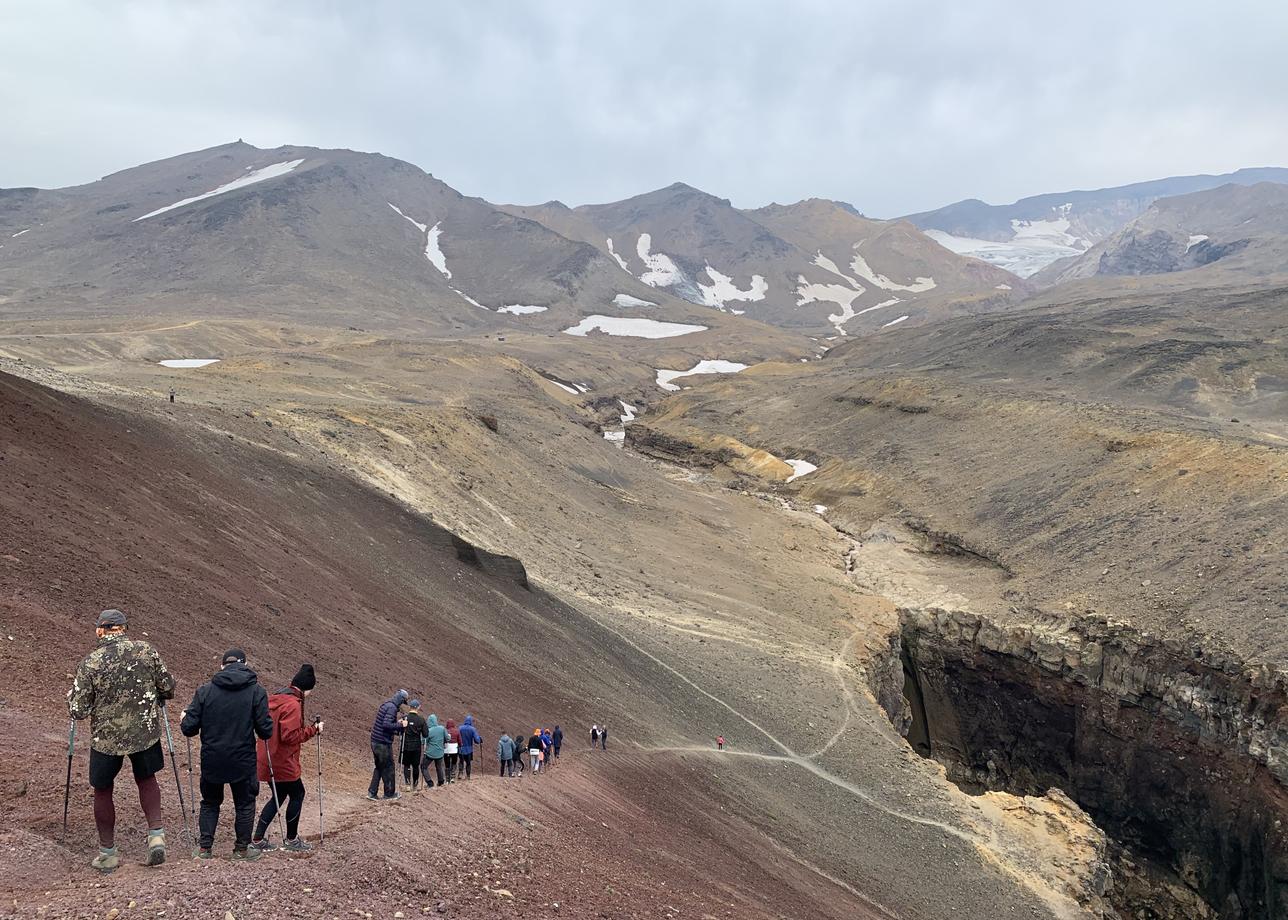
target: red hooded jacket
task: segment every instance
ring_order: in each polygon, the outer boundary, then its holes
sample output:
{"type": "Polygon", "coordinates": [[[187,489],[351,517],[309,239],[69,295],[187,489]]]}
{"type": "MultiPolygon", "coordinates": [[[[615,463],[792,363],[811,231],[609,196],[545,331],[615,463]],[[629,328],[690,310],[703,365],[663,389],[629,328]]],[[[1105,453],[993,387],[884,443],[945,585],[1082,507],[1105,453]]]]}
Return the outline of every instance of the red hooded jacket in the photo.
{"type": "MultiPolygon", "coordinates": [[[[273,733],[267,743],[272,757],[273,777],[278,783],[301,779],[300,747],[317,734],[317,726],[305,725],[303,715],[303,693],[292,686],[287,690],[269,696],[269,712],[273,722],[273,733]]],[[[260,781],[268,782],[270,778],[264,743],[257,745],[257,773],[260,781]]]]}

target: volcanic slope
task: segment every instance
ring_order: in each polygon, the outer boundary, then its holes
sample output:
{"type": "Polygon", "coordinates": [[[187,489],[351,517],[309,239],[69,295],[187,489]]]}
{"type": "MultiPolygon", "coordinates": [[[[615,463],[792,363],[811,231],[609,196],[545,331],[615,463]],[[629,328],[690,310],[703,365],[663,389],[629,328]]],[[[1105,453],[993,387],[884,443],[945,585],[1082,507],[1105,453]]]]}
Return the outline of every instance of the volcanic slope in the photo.
{"type": "Polygon", "coordinates": [[[622,273],[638,278],[659,293],[671,293],[692,302],[822,336],[869,333],[905,315],[911,325],[962,313],[986,312],[1006,307],[1027,292],[1029,287],[1008,272],[949,252],[907,223],[869,220],[835,202],[813,199],[786,206],[773,205],[757,210],[739,210],[727,201],[681,183],[618,202],[569,208],[558,201],[536,206],[506,206],[509,212],[541,222],[566,236],[588,242],[614,258],[622,273]]]}
{"type": "Polygon", "coordinates": [[[1228,184],[1249,185],[1266,182],[1288,183],[1288,169],[1269,167],[1241,169],[1229,174],[1172,177],[1111,188],[1050,193],[1025,198],[1008,205],[991,205],[977,199],[968,199],[935,210],[909,215],[905,218],[955,252],[982,259],[1028,278],[1057,260],[1075,258],[1146,212],[1157,199],[1204,191],[1228,184]]]}
{"type": "Polygon", "coordinates": [[[240,141],[131,168],[83,186],[52,190],[0,189],[0,317],[11,320],[184,314],[185,318],[248,317],[434,334],[516,326],[552,330],[590,313],[620,313],[613,301],[619,293],[662,302],[654,318],[703,312],[623,275],[610,258],[593,248],[464,195],[409,163],[375,154],[292,146],[263,151],[240,141]]]}
{"type": "MultiPolygon", "coordinates": [[[[1020,801],[980,811],[907,750],[865,696],[855,656],[882,606],[833,585],[837,606],[796,627],[783,615],[772,629],[793,637],[787,663],[745,632],[769,633],[774,612],[731,598],[682,629],[578,591],[575,610],[527,584],[517,563],[475,547],[340,475],[306,439],[247,413],[199,407],[100,410],[29,383],[3,378],[4,467],[2,572],[5,625],[4,783],[15,819],[5,833],[5,852],[30,855],[5,867],[6,897],[25,916],[48,904],[55,914],[96,913],[130,899],[185,917],[232,909],[240,916],[276,916],[287,873],[293,898],[303,883],[326,912],[446,907],[459,917],[562,913],[652,916],[681,898],[696,912],[754,916],[939,917],[947,904],[963,917],[1087,917],[1075,904],[1103,846],[1078,813],[1020,801]],[[270,686],[281,684],[303,658],[315,661],[321,683],[309,707],[327,716],[328,833],[325,847],[302,867],[177,864],[152,874],[130,866],[98,890],[83,861],[93,842],[79,753],[71,839],[58,844],[58,790],[46,767],[61,760],[64,675],[87,648],[87,618],[106,602],[122,605],[167,658],[187,696],[229,644],[245,645],[270,686]],[[558,720],[569,731],[571,759],[550,776],[513,785],[488,776],[377,810],[357,797],[366,783],[366,728],[379,697],[404,684],[441,715],[474,712],[491,747],[499,730],[558,720]],[[575,743],[591,720],[614,726],[610,751],[593,757],[575,743]],[[731,737],[734,749],[719,759],[708,737],[716,729],[731,737]],[[1068,878],[1050,875],[1057,849],[1068,878]]],[[[588,455],[575,466],[604,484],[577,500],[601,509],[622,504],[651,467],[591,437],[557,446],[588,455]]],[[[496,432],[456,409],[451,432],[420,429],[427,449],[499,437],[488,453],[533,454],[533,435],[503,417],[496,432]]],[[[691,515],[748,522],[782,514],[716,487],[694,493],[678,481],[660,492],[687,491],[691,515]]],[[[810,557],[836,542],[835,534],[805,513],[792,525],[799,554],[810,557]]],[[[123,843],[139,830],[122,795],[123,843]]],[[[729,560],[755,552],[730,532],[729,560]]],[[[179,843],[174,802],[166,792],[171,842],[179,843]]]]}
{"type": "Polygon", "coordinates": [[[800,501],[813,504],[859,544],[850,559],[855,580],[898,604],[903,667],[887,698],[892,719],[966,787],[1025,791],[1057,785],[1085,807],[1102,827],[1165,877],[1147,908],[1132,894],[1136,857],[1115,866],[1115,904],[1129,915],[1276,918],[1288,908],[1288,773],[1282,753],[1288,749],[1288,452],[1282,412],[1284,291],[1274,290],[1193,296],[1174,294],[1083,303],[965,319],[852,341],[810,365],[767,364],[674,396],[627,430],[628,446],[731,476],[732,447],[804,459],[818,468],[795,484],[800,501]]]}

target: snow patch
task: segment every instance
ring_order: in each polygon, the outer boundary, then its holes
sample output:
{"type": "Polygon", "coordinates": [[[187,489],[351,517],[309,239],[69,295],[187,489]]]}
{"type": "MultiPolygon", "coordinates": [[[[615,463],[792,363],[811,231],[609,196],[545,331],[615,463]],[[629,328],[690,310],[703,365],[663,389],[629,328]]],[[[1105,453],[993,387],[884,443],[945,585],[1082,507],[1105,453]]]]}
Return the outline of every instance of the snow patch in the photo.
{"type": "Polygon", "coordinates": [[[11,238],[16,238],[21,236],[29,232],[31,228],[26,228],[11,235],[11,238]]]}
{"type": "Polygon", "coordinates": [[[625,412],[619,417],[624,425],[636,419],[638,411],[636,407],[621,400],[619,402],[625,412]]]}
{"type": "Polygon", "coordinates": [[[497,313],[507,313],[515,315],[522,315],[539,313],[548,310],[546,306],[530,305],[513,304],[499,307],[497,313]]]}
{"type": "Polygon", "coordinates": [[[768,290],[767,281],[760,275],[752,275],[750,287],[746,290],[741,290],[733,283],[732,278],[721,273],[708,264],[704,267],[706,273],[713,283],[709,285],[698,283],[704,305],[724,310],[726,303],[736,301],[758,301],[763,300],[768,290]]]}
{"type": "Polygon", "coordinates": [[[861,278],[873,285],[887,291],[902,291],[912,293],[922,293],[933,289],[938,285],[932,277],[918,277],[910,284],[903,284],[896,282],[885,276],[874,272],[863,257],[858,251],[863,241],[854,244],[854,251],[851,263],[851,269],[861,278]]]}
{"type": "Polygon", "coordinates": [[[825,514],[828,509],[826,505],[818,504],[814,504],[813,509],[814,513],[821,515],[825,514]]]}
{"type": "MultiPolygon", "coordinates": [[[[391,202],[386,202],[394,211],[418,228],[420,232],[426,233],[425,256],[442,275],[449,279],[453,276],[446,264],[446,260],[438,241],[441,234],[441,220],[430,229],[427,224],[416,221],[391,202]]],[[[471,300],[475,305],[482,306],[471,300]]]]}
{"type": "Polygon", "coordinates": [[[674,337],[704,331],[709,327],[702,325],[665,322],[644,318],[592,315],[583,318],[577,325],[564,330],[565,334],[583,337],[596,330],[612,335],[656,339],[674,337]]]}
{"type": "Polygon", "coordinates": [[[881,327],[884,328],[895,326],[909,319],[909,315],[903,315],[893,320],[886,323],[881,327]]]}
{"type": "Polygon", "coordinates": [[[641,233],[637,241],[637,254],[648,269],[639,277],[642,282],[652,287],[664,287],[681,284],[686,280],[682,272],[669,256],[662,253],[651,253],[651,233],[641,233]]]}
{"type": "Polygon", "coordinates": [[[785,481],[790,483],[795,480],[815,472],[819,467],[807,461],[798,459],[787,459],[783,461],[793,469],[793,474],[785,481]]]}
{"type": "Polygon", "coordinates": [[[184,369],[193,368],[200,368],[214,363],[218,363],[220,359],[168,359],[157,362],[162,366],[169,368],[180,368],[184,369]]]}
{"type": "Polygon", "coordinates": [[[305,161],[302,159],[296,159],[256,169],[237,179],[202,194],[188,198],[155,210],[136,218],[131,222],[137,222],[204,200],[254,184],[281,176],[293,170],[305,161]]]}
{"type": "Polygon", "coordinates": [[[453,292],[457,294],[469,303],[477,307],[491,312],[491,308],[484,305],[460,290],[452,287],[453,292]]]}
{"type": "Polygon", "coordinates": [[[624,293],[619,293],[613,297],[613,303],[618,306],[626,308],[639,307],[656,306],[656,303],[638,298],[624,293]]]}
{"type": "Polygon", "coordinates": [[[863,288],[856,289],[838,284],[823,284],[809,282],[803,275],[799,275],[797,290],[798,299],[796,305],[801,306],[816,302],[831,302],[841,307],[841,313],[830,314],[827,318],[841,334],[847,334],[843,325],[857,314],[853,308],[853,301],[865,293],[863,288]]]}
{"type": "Polygon", "coordinates": [[[901,298],[896,297],[857,311],[854,316],[860,316],[873,311],[897,304],[902,302],[901,298]]]}
{"type": "Polygon", "coordinates": [[[625,260],[614,250],[612,238],[606,238],[606,243],[608,252],[616,261],[622,270],[630,274],[630,270],[625,260]]]}
{"type": "Polygon", "coordinates": [[[1189,235],[1188,243],[1186,249],[1187,252],[1195,246],[1209,239],[1208,235],[1198,234],[1189,235]]]}
{"type": "Polygon", "coordinates": [[[619,431],[607,431],[603,432],[604,439],[613,442],[624,442],[625,434],[624,429],[619,431]]]}
{"type": "Polygon", "coordinates": [[[574,396],[581,395],[580,391],[572,385],[566,384],[556,379],[542,375],[543,379],[554,384],[565,391],[574,396]]]}
{"type": "Polygon", "coordinates": [[[671,381],[691,375],[710,374],[737,373],[746,369],[749,365],[717,359],[700,361],[687,371],[681,371],[661,369],[657,369],[656,382],[660,388],[670,391],[677,391],[681,388],[671,381]]]}
{"type": "Polygon", "coordinates": [[[995,285],[995,289],[997,290],[1008,291],[1013,289],[1009,284],[1003,284],[995,285]]]}

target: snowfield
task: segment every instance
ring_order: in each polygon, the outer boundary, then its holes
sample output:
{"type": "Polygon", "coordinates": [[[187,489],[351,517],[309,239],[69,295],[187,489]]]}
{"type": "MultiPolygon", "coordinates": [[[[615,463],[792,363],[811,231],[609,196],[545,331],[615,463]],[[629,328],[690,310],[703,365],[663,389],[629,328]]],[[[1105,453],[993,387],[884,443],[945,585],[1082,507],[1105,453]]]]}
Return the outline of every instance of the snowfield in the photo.
{"type": "Polygon", "coordinates": [[[507,313],[515,315],[524,315],[545,312],[548,308],[544,306],[532,305],[511,304],[500,307],[497,311],[499,313],[507,313]]]}
{"type": "Polygon", "coordinates": [[[264,181],[285,175],[303,163],[303,158],[267,166],[251,171],[239,178],[202,194],[185,199],[155,210],[136,218],[131,222],[137,222],[204,200],[264,181]]]}
{"type": "Polygon", "coordinates": [[[622,270],[630,274],[630,269],[625,261],[614,249],[612,238],[606,238],[606,246],[609,253],[616,261],[622,270]]]}
{"type": "Polygon", "coordinates": [[[619,402],[625,412],[619,418],[624,425],[636,419],[638,411],[636,407],[621,400],[619,402]]]}
{"type": "Polygon", "coordinates": [[[1186,249],[1187,252],[1195,246],[1209,239],[1208,235],[1198,234],[1189,235],[1188,243],[1186,249]]]}
{"type": "Polygon", "coordinates": [[[637,241],[637,254],[648,269],[639,277],[642,282],[652,287],[666,287],[683,283],[686,279],[683,273],[668,255],[661,253],[651,253],[651,233],[641,233],[637,241]]]}
{"type": "Polygon", "coordinates": [[[900,291],[912,293],[922,293],[933,289],[938,285],[932,277],[918,277],[910,284],[902,284],[894,281],[883,275],[874,272],[863,257],[858,251],[863,241],[855,244],[851,267],[855,274],[875,286],[888,291],[900,291]]]}
{"type": "Polygon", "coordinates": [[[707,326],[702,325],[665,322],[645,318],[617,317],[598,315],[584,317],[576,326],[563,330],[565,334],[583,337],[596,329],[608,335],[656,339],[674,337],[708,330],[707,326]]]}
{"type": "Polygon", "coordinates": [[[790,482],[815,472],[819,467],[807,461],[799,459],[787,459],[783,461],[793,469],[793,475],[788,478],[785,482],[790,482]]]}
{"type": "Polygon", "coordinates": [[[823,284],[810,282],[802,275],[798,275],[797,297],[797,307],[817,302],[831,302],[841,307],[841,313],[828,315],[828,319],[841,334],[847,334],[843,325],[857,314],[853,308],[853,301],[865,293],[863,288],[857,289],[838,284],[823,284]]]}
{"type": "Polygon", "coordinates": [[[169,368],[180,368],[184,369],[195,368],[200,368],[214,363],[218,363],[220,359],[168,359],[157,362],[162,366],[169,368]]]}
{"type": "Polygon", "coordinates": [[[704,305],[711,306],[724,310],[726,303],[740,301],[758,301],[763,300],[768,290],[768,284],[761,275],[752,275],[750,287],[745,291],[740,289],[733,283],[732,278],[721,273],[708,264],[705,268],[705,272],[713,283],[709,285],[698,283],[704,305]]]}
{"type": "Polygon", "coordinates": [[[1081,254],[1090,248],[1090,242],[1071,235],[1068,215],[1073,205],[1067,203],[1053,210],[1055,217],[1033,221],[1013,219],[1011,223],[1012,238],[1007,241],[996,241],[957,236],[935,229],[926,229],[925,234],[952,252],[980,259],[1026,279],[1058,259],[1081,254]]]}
{"type": "MultiPolygon", "coordinates": [[[[394,211],[418,228],[419,232],[426,233],[425,256],[441,274],[450,279],[452,275],[446,264],[446,260],[438,241],[441,234],[441,220],[430,229],[427,224],[416,221],[405,213],[394,204],[386,202],[394,211]]],[[[475,301],[469,300],[477,306],[483,306],[475,301]]]]}
{"type": "Polygon", "coordinates": [[[658,386],[665,390],[672,391],[677,391],[681,388],[671,381],[690,375],[736,373],[746,369],[748,365],[735,362],[716,359],[700,361],[687,371],[681,371],[661,369],[657,369],[656,380],[658,386]]]}
{"type": "Polygon", "coordinates": [[[619,293],[613,297],[613,303],[618,306],[626,308],[639,307],[656,306],[656,303],[638,298],[624,293],[619,293]]]}

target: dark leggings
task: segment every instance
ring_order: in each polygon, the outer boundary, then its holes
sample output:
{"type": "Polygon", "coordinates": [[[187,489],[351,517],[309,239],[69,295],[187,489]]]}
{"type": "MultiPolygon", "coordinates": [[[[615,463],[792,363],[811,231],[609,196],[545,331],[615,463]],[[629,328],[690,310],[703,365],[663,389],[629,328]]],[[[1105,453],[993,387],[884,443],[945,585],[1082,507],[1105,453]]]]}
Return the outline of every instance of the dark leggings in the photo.
{"type": "Polygon", "coordinates": [[[460,755],[450,753],[445,755],[447,781],[452,782],[456,774],[458,759],[460,755]]]}
{"type": "Polygon", "coordinates": [[[425,757],[422,761],[420,768],[423,774],[425,782],[427,788],[433,788],[434,782],[430,775],[430,765],[432,764],[436,773],[437,779],[437,783],[441,786],[444,782],[444,757],[433,758],[425,757]]]}
{"type": "Polygon", "coordinates": [[[460,764],[459,771],[463,773],[466,779],[471,778],[472,772],[472,764],[473,752],[459,754],[459,760],[460,764]]]}
{"type": "MultiPolygon", "coordinates": [[[[411,784],[414,789],[419,783],[421,775],[421,766],[419,757],[416,751],[417,755],[415,759],[404,762],[403,767],[403,773],[404,781],[411,784]]],[[[426,779],[428,782],[428,775],[426,779]]]]}
{"type": "MultiPolygon", "coordinates": [[[[94,789],[93,811],[101,847],[114,847],[115,810],[113,796],[113,788],[94,789]]],[[[155,775],[137,781],[140,802],[150,830],[162,827],[160,788],[155,775]]]]}
{"type": "MultiPolygon", "coordinates": [[[[277,798],[286,804],[285,818],[287,839],[295,839],[298,835],[298,825],[303,806],[305,794],[305,785],[302,779],[287,781],[276,780],[277,798]]],[[[277,813],[277,804],[272,795],[272,784],[267,785],[268,799],[259,817],[254,836],[255,840],[261,840],[277,813]]]]}

